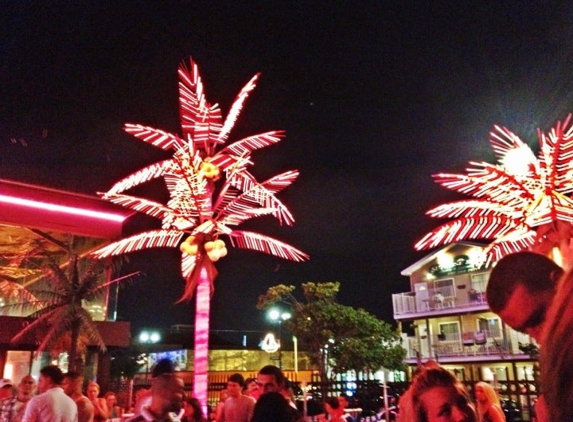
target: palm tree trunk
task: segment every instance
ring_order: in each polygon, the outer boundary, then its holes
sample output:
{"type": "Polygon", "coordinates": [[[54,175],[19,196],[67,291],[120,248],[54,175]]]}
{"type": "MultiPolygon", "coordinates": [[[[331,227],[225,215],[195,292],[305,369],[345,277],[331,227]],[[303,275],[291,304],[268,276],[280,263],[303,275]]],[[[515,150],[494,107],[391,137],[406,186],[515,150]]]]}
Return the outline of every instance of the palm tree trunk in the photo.
{"type": "Polygon", "coordinates": [[[196,291],[196,309],[194,333],[194,372],[193,395],[199,400],[204,414],[207,414],[208,382],[208,356],[209,334],[209,318],[210,308],[211,282],[206,268],[202,266],[198,279],[196,291]]]}
{"type": "Polygon", "coordinates": [[[79,334],[80,329],[78,321],[73,320],[72,324],[71,333],[71,341],[69,354],[68,359],[68,370],[74,371],[78,371],[77,364],[77,354],[79,334]]]}

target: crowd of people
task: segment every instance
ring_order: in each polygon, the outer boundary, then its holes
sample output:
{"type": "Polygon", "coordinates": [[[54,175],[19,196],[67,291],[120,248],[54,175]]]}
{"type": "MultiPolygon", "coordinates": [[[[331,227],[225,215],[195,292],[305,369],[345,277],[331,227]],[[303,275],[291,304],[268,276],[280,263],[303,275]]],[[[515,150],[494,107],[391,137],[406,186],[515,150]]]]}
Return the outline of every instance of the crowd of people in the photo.
{"type": "MultiPolygon", "coordinates": [[[[50,365],[41,368],[38,382],[30,375],[23,376],[17,386],[9,379],[0,379],[0,422],[83,422],[106,421],[122,415],[113,414],[111,410],[118,411],[118,406],[109,407],[106,398],[99,397],[99,385],[93,381],[89,383],[86,390],[89,397],[82,393],[83,376],[77,372],[71,371],[64,373],[56,366],[50,365]]],[[[114,397],[116,393],[111,393],[114,397]]]]}
{"type": "MultiPolygon", "coordinates": [[[[279,367],[268,365],[261,368],[256,378],[245,379],[239,372],[230,376],[225,389],[220,392],[220,402],[205,416],[198,400],[185,394],[184,384],[170,361],[164,359],[153,367],[150,390],[141,390],[136,393],[133,408],[129,409],[133,414],[126,418],[114,392],[108,392],[102,397],[99,385],[93,381],[88,383],[85,396],[82,390],[84,383],[82,375],[71,371],[64,374],[57,366],[49,365],[41,369],[38,381],[28,374],[16,386],[10,379],[0,379],[0,422],[103,422],[117,418],[127,422],[169,421],[174,422],[298,422],[304,418],[297,408],[289,382],[279,367]]],[[[534,338],[541,347],[541,374],[542,394],[537,401],[535,418],[536,422],[567,421],[573,412],[573,368],[569,359],[573,354],[573,308],[568,304],[573,294],[573,271],[566,272],[545,256],[531,252],[518,252],[501,259],[491,272],[486,293],[490,308],[509,326],[534,338]]],[[[504,422],[505,418],[496,390],[486,382],[475,383],[472,397],[456,376],[432,360],[419,366],[410,386],[399,400],[398,421],[403,422],[504,422]]],[[[353,417],[345,411],[349,405],[345,396],[324,398],[323,413],[312,420],[338,422],[355,422],[353,417]]]]}

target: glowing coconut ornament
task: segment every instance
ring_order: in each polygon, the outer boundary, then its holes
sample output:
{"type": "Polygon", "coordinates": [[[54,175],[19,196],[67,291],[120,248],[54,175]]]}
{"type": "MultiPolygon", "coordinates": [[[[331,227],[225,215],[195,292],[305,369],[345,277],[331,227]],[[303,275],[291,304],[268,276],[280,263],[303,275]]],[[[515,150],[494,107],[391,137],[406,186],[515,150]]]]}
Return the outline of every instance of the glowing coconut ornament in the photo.
{"type": "Polygon", "coordinates": [[[255,135],[224,145],[246,99],[255,86],[258,75],[254,76],[240,92],[224,121],[218,105],[211,105],[207,102],[197,65],[191,59],[189,68],[183,63],[179,68],[179,102],[182,137],[149,127],[135,124],[126,124],[125,130],[139,139],[161,149],[174,151],[172,158],[148,166],[119,181],[102,197],[112,202],[162,220],[162,229],[143,232],[115,242],[94,252],[95,257],[102,258],[150,248],[165,247],[179,248],[182,254],[181,271],[186,283],[181,300],[190,300],[196,291],[194,370],[193,394],[206,410],[210,300],[213,290],[213,282],[217,274],[214,263],[227,255],[227,245],[220,237],[227,236],[230,246],[258,251],[299,262],[308,259],[308,255],[289,245],[273,238],[253,232],[238,230],[232,228],[254,217],[271,215],[290,226],[295,221],[287,208],[274,196],[297,179],[298,171],[288,171],[259,183],[246,167],[253,164],[249,156],[253,151],[279,142],[283,136],[282,132],[273,131],[255,135]],[[158,178],[164,179],[169,195],[167,205],[123,193],[133,187],[158,178]]]}
{"type": "Polygon", "coordinates": [[[449,189],[471,196],[476,199],[451,202],[431,209],[426,213],[433,217],[454,219],[430,232],[414,245],[417,250],[428,249],[465,239],[492,239],[485,251],[487,261],[496,261],[505,255],[521,250],[528,249],[548,255],[566,268],[570,268],[573,261],[573,201],[570,196],[573,191],[573,128],[569,126],[572,115],[568,115],[564,122],[559,122],[547,135],[538,130],[540,148],[539,159],[521,139],[504,127],[495,126],[495,130],[490,133],[490,142],[499,162],[498,166],[482,162],[471,162],[466,174],[453,174],[441,173],[434,176],[437,183],[449,189]]]}

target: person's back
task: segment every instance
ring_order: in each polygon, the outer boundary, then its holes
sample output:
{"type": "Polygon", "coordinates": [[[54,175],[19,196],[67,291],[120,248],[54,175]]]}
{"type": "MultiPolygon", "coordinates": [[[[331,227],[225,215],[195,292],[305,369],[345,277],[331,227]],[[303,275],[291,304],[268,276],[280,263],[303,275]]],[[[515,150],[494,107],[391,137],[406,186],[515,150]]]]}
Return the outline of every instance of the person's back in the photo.
{"type": "Polygon", "coordinates": [[[68,371],[64,376],[62,384],[64,391],[76,404],[78,412],[78,422],[93,422],[94,418],[94,406],[87,396],[84,395],[82,391],[83,377],[80,373],[73,371],[68,371]]]}
{"type": "Polygon", "coordinates": [[[251,422],[296,422],[292,409],[283,395],[278,392],[267,392],[260,396],[255,405],[253,415],[251,422]]]}
{"type": "Polygon", "coordinates": [[[237,397],[229,397],[225,402],[222,414],[221,422],[249,422],[256,402],[251,396],[241,395],[237,397]]]}
{"type": "Polygon", "coordinates": [[[60,385],[63,379],[63,375],[57,366],[50,365],[41,369],[38,385],[38,389],[41,394],[32,398],[26,407],[23,422],[78,422],[78,413],[76,404],[70,397],[65,394],[63,389],[60,385]]]}

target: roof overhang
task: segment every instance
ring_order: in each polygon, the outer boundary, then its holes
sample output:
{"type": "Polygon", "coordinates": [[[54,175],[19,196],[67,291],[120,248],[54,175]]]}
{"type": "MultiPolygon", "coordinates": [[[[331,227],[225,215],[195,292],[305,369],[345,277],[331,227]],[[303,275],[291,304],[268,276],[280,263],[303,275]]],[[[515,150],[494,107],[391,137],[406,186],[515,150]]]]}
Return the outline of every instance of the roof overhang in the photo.
{"type": "Polygon", "coordinates": [[[57,190],[0,179],[0,224],[33,228],[43,230],[65,232],[83,236],[110,239],[116,239],[121,237],[125,221],[136,212],[134,212],[95,197],[57,190]]]}

